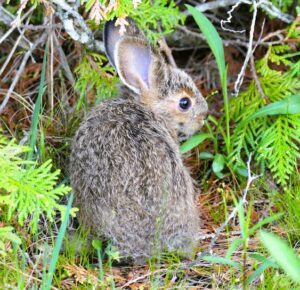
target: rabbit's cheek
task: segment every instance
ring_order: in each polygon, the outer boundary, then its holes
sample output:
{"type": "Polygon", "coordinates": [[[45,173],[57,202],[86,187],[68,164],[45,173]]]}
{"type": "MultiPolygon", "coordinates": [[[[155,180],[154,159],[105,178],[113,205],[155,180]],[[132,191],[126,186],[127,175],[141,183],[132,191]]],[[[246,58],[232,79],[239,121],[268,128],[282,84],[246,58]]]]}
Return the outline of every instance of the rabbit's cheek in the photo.
{"type": "Polygon", "coordinates": [[[179,131],[179,135],[181,136],[185,136],[184,140],[185,139],[187,139],[193,135],[197,132],[198,132],[202,125],[197,122],[187,122],[189,123],[185,123],[185,125],[181,127],[180,127],[179,131]]]}
{"type": "Polygon", "coordinates": [[[204,125],[204,121],[205,115],[201,116],[203,115],[201,115],[196,118],[196,122],[198,123],[200,128],[204,125]]]}
{"type": "Polygon", "coordinates": [[[192,122],[194,123],[190,124],[189,129],[189,134],[192,135],[198,131],[199,131],[200,127],[201,129],[201,124],[200,124],[197,122],[192,122]]]}

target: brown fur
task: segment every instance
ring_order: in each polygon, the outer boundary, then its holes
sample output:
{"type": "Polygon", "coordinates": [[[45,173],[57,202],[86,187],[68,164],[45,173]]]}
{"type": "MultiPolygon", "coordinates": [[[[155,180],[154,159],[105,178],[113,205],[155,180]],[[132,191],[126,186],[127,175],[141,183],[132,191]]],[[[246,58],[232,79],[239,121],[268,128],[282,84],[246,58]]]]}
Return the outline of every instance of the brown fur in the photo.
{"type": "Polygon", "coordinates": [[[122,66],[130,58],[122,52],[130,53],[131,46],[145,42],[139,38],[125,35],[116,42],[113,49],[129,44],[129,48],[109,54],[118,59],[112,59],[124,83],[135,91],[131,97],[127,93],[114,100],[110,100],[102,103],[92,111],[81,125],[74,137],[70,159],[70,173],[71,183],[75,194],[76,204],[79,208],[79,219],[81,224],[91,229],[94,235],[111,239],[113,244],[117,246],[122,255],[129,256],[137,260],[165,250],[175,250],[190,254],[195,245],[199,226],[199,222],[192,179],[184,166],[179,152],[178,135],[189,136],[199,130],[207,111],[207,104],[189,76],[182,71],[171,67],[164,62],[163,58],[145,43],[145,51],[150,50],[149,84],[133,71],[126,71],[126,65],[122,66]],[[179,99],[189,95],[193,106],[186,112],[181,112],[178,107],[179,99]]]}

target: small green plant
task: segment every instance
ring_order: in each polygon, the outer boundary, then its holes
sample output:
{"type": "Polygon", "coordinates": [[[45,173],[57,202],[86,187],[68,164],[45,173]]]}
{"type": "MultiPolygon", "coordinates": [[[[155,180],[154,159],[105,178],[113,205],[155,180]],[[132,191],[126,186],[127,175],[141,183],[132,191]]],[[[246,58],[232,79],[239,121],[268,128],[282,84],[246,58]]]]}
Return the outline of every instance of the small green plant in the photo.
{"type": "MultiPolygon", "coordinates": [[[[270,46],[265,56],[256,63],[256,70],[260,74],[259,81],[265,95],[263,97],[254,79],[250,84],[248,88],[237,97],[233,97],[228,105],[226,82],[226,69],[222,42],[216,30],[206,17],[193,7],[186,5],[204,34],[216,60],[220,74],[224,103],[225,118],[218,121],[210,115],[206,125],[209,133],[201,133],[194,136],[181,145],[182,154],[188,151],[210,138],[214,144],[215,155],[208,152],[202,152],[199,157],[203,159],[213,159],[212,168],[214,173],[220,178],[224,176],[222,172],[226,164],[230,166],[241,175],[246,175],[244,158],[252,152],[256,160],[260,163],[262,168],[267,167],[272,173],[275,180],[285,188],[289,180],[297,171],[297,160],[300,156],[299,152],[300,130],[300,95],[296,94],[300,87],[300,69],[299,52],[293,52],[293,47],[289,45],[282,45],[270,46]],[[223,138],[225,145],[224,151],[218,144],[218,137],[219,133],[223,138]],[[230,119],[236,122],[232,136],[229,128],[230,119]],[[285,66],[283,71],[273,68],[275,64],[285,66]],[[216,127],[215,133],[210,123],[216,127]],[[227,156],[223,155],[222,151],[226,152],[227,156]],[[226,129],[222,129],[224,123],[226,129]]],[[[295,38],[299,37],[299,24],[296,20],[289,29],[287,37],[295,38]]]]}
{"type": "Polygon", "coordinates": [[[77,80],[74,88],[80,91],[80,97],[77,103],[77,111],[81,108],[83,102],[86,101],[86,96],[90,90],[91,91],[94,92],[96,101],[98,103],[103,100],[112,97],[116,95],[117,91],[116,85],[118,81],[116,74],[111,66],[104,66],[104,63],[107,62],[106,56],[95,53],[90,53],[85,55],[79,65],[76,67],[75,72],[77,76],[77,80]]]}
{"type": "Polygon", "coordinates": [[[224,176],[222,172],[226,163],[226,158],[219,150],[218,139],[218,135],[221,134],[225,144],[225,150],[228,156],[231,151],[230,119],[228,100],[227,83],[227,70],[225,62],[224,51],[222,41],[217,31],[207,17],[195,8],[189,5],[186,5],[188,9],[194,18],[200,29],[206,37],[206,40],[215,57],[220,76],[222,90],[224,103],[224,108],[225,130],[219,125],[223,122],[219,122],[209,115],[209,121],[216,125],[216,131],[215,133],[207,120],[205,123],[209,133],[200,133],[195,135],[181,145],[181,152],[184,153],[201,144],[204,140],[209,139],[213,140],[215,153],[214,155],[208,152],[204,152],[198,157],[205,159],[213,159],[212,168],[213,172],[220,178],[224,176]]]}
{"type": "Polygon", "coordinates": [[[220,76],[222,90],[224,103],[225,122],[226,128],[226,133],[223,137],[225,142],[225,146],[228,154],[230,149],[230,131],[229,124],[230,120],[229,113],[228,101],[227,84],[227,70],[225,62],[224,51],[222,41],[217,31],[210,21],[209,21],[207,17],[195,8],[189,5],[186,5],[188,9],[191,13],[199,27],[205,36],[207,42],[215,57],[219,72],[220,76]]]}
{"type": "Polygon", "coordinates": [[[69,198],[67,206],[63,216],[62,217],[62,222],[59,231],[57,239],[56,239],[52,254],[51,260],[50,260],[48,272],[47,273],[44,269],[43,274],[43,282],[42,289],[45,290],[51,289],[52,282],[54,275],[55,270],[62,244],[67,228],[70,215],[72,208],[71,208],[73,200],[73,193],[72,193],[69,198]]]}
{"type": "Polygon", "coordinates": [[[39,84],[39,89],[37,99],[35,103],[34,109],[31,122],[31,127],[29,133],[29,145],[31,149],[31,150],[28,151],[27,157],[28,161],[33,159],[33,155],[37,140],[38,129],[38,125],[40,117],[40,114],[42,106],[42,98],[46,89],[45,84],[46,65],[47,61],[48,45],[48,41],[45,46],[45,50],[44,51],[42,67],[40,83],[39,84]]]}
{"type": "Polygon", "coordinates": [[[39,219],[41,214],[45,214],[52,222],[57,209],[63,214],[66,208],[58,203],[60,197],[70,192],[70,187],[63,184],[57,186],[60,170],[52,171],[51,159],[39,166],[34,162],[22,158],[23,154],[30,151],[30,148],[18,145],[13,141],[7,141],[4,137],[0,137],[0,203],[3,210],[3,219],[9,221],[16,215],[19,224],[23,225],[25,221],[30,220],[30,228],[32,232],[36,232],[39,219]]]}
{"type": "Polygon", "coordinates": [[[102,241],[98,240],[93,240],[92,243],[93,248],[96,250],[98,259],[99,271],[98,278],[101,290],[102,289],[106,289],[109,283],[110,289],[115,289],[115,285],[114,278],[112,271],[112,262],[114,261],[118,261],[120,260],[120,256],[118,250],[109,243],[103,252],[102,241]],[[109,278],[108,278],[106,282],[104,278],[105,270],[105,265],[103,265],[103,256],[106,255],[108,259],[107,260],[107,267],[110,274],[109,278]]]}

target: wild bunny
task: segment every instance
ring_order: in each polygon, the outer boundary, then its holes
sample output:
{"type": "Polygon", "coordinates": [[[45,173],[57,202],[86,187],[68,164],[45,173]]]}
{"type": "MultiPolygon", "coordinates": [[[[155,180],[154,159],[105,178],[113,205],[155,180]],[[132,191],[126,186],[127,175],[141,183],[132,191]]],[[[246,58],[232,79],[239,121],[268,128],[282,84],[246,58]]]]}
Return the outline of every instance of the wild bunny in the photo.
{"type": "Polygon", "coordinates": [[[129,32],[121,37],[114,21],[106,23],[104,35],[104,43],[109,60],[115,67],[123,83],[132,91],[131,95],[121,94],[119,98],[103,102],[91,112],[79,128],[73,141],[72,151],[70,159],[70,176],[75,195],[76,204],[79,208],[79,219],[81,224],[90,228],[94,235],[110,239],[123,255],[132,257],[135,261],[140,260],[162,251],[177,251],[187,254],[191,253],[195,245],[199,224],[192,178],[183,164],[179,149],[179,138],[187,137],[199,130],[207,113],[207,104],[190,77],[184,72],[167,64],[161,54],[150,46],[143,35],[131,20],[129,32]]]}

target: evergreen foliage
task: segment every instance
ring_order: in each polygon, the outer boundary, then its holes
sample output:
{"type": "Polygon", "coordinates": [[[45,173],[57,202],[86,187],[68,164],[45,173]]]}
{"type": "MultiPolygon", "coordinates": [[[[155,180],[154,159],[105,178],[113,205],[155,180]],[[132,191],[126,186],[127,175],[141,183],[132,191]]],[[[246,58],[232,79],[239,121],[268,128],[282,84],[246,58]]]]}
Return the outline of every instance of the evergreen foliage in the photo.
{"type": "Polygon", "coordinates": [[[116,85],[118,81],[118,79],[114,70],[111,66],[104,66],[104,62],[108,62],[105,56],[97,53],[88,53],[90,54],[85,54],[80,64],[76,67],[75,72],[77,76],[77,80],[74,88],[80,91],[80,98],[77,104],[77,109],[80,108],[84,100],[86,100],[86,95],[89,91],[93,91],[97,103],[100,101],[113,96],[116,95],[117,91],[116,85]]]}
{"type": "Polygon", "coordinates": [[[30,228],[32,232],[36,232],[39,219],[42,214],[45,214],[50,221],[53,221],[57,209],[63,214],[65,210],[65,206],[58,204],[60,197],[70,192],[70,187],[63,184],[56,186],[60,171],[61,170],[51,171],[52,165],[50,160],[39,166],[35,162],[26,160],[21,157],[31,149],[15,144],[14,141],[8,141],[1,136],[0,141],[0,205],[3,212],[4,220],[10,221],[16,215],[19,224],[23,225],[26,220],[30,220],[30,228]]]}
{"type": "Polygon", "coordinates": [[[118,18],[117,25],[118,23],[121,29],[126,29],[127,22],[126,21],[126,17],[131,17],[146,34],[151,41],[155,41],[160,37],[169,33],[181,22],[183,22],[184,18],[183,14],[180,13],[173,0],[169,1],[165,0],[153,0],[155,1],[147,0],[143,1],[139,0],[126,0],[122,1],[106,0],[84,0],[81,2],[85,5],[85,9],[89,12],[89,18],[95,20],[96,24],[99,24],[102,20],[105,21],[110,20],[114,18],[118,18]]]}
{"type": "MultiPolygon", "coordinates": [[[[244,167],[244,163],[242,160],[242,152],[247,154],[254,152],[255,157],[263,167],[265,166],[270,169],[275,180],[284,187],[286,187],[290,178],[297,172],[297,160],[300,156],[299,150],[300,132],[300,114],[286,115],[267,116],[255,119],[244,125],[235,128],[232,140],[233,146],[230,158],[232,163],[237,167],[244,167]]],[[[253,80],[245,91],[240,93],[238,97],[231,100],[231,116],[237,124],[267,104],[286,99],[290,96],[297,93],[300,87],[300,60],[296,58],[300,53],[293,53],[293,47],[288,45],[282,45],[270,46],[265,56],[256,62],[256,69],[259,75],[259,81],[265,96],[261,95],[254,80],[253,80]]],[[[293,31],[288,34],[292,35],[295,31],[292,25],[293,31]]]]}

